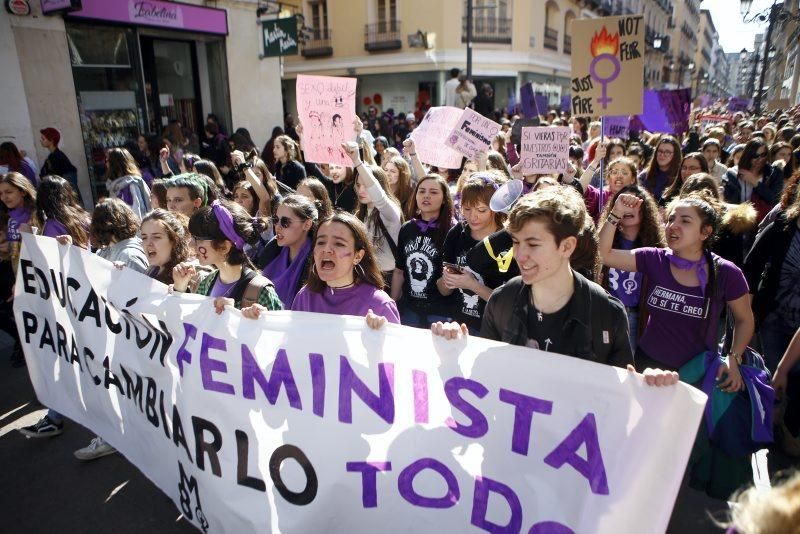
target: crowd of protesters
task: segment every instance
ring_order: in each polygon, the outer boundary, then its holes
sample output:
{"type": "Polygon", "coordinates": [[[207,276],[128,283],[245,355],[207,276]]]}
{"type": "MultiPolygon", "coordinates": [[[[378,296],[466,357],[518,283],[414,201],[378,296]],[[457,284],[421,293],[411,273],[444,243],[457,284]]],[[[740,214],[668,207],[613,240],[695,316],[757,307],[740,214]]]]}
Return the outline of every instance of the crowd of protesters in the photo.
{"type": "MultiPolygon", "coordinates": [[[[353,163],[349,167],[304,161],[303,128],[288,115],[260,152],[244,128],[227,137],[214,116],[210,116],[195,153],[172,133],[107,151],[107,196],[87,214],[78,195],[75,168],[58,148],[59,134],[53,127],[42,130],[41,143],[51,152],[38,175],[10,142],[0,146],[0,157],[9,170],[0,180],[2,328],[15,338],[14,365],[24,365],[11,309],[13,276],[22,232],[36,232],[94,252],[121,268],[134,269],[169,285],[172,291],[208,295],[218,313],[232,305],[255,321],[281,309],[364,316],[372,329],[389,322],[428,329],[445,338],[478,336],[639,371],[651,385],[671,385],[678,379],[701,387],[711,354],[724,357],[715,370],[718,388],[731,395],[745,395],[758,354],[783,407],[775,416],[777,447],[800,458],[800,212],[800,107],[757,114],[727,112],[724,100],[692,113],[687,133],[632,131],[626,139],[602,136],[602,124],[553,110],[539,117],[543,126],[570,126],[569,170],[562,174],[522,174],[511,131],[519,116],[494,111],[490,86],[478,89],[456,71],[446,86],[447,104],[462,108],[471,105],[503,125],[490,147],[455,169],[430,168],[420,160],[410,133],[424,115],[424,108],[410,113],[381,112],[373,104],[354,125],[358,140],[342,146],[353,163]],[[523,196],[505,210],[492,209],[492,196],[514,179],[522,182],[523,196]]],[[[706,446],[690,459],[691,484],[723,500],[750,479],[747,444],[721,444],[700,432],[706,446]]],[[[52,409],[45,418],[21,431],[32,438],[58,435],[64,419],[52,409]]],[[[88,460],[115,452],[99,436],[75,455],[88,460]]]]}

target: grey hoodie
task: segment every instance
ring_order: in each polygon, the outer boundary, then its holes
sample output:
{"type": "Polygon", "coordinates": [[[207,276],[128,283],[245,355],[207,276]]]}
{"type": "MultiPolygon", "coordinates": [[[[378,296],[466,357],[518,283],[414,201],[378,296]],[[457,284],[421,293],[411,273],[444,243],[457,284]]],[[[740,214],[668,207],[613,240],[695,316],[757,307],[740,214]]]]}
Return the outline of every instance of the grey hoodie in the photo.
{"type": "Polygon", "coordinates": [[[118,242],[110,246],[104,247],[97,251],[97,255],[111,262],[121,262],[127,267],[142,273],[146,272],[149,265],[146,254],[143,249],[142,240],[138,237],[133,237],[118,242]]]}

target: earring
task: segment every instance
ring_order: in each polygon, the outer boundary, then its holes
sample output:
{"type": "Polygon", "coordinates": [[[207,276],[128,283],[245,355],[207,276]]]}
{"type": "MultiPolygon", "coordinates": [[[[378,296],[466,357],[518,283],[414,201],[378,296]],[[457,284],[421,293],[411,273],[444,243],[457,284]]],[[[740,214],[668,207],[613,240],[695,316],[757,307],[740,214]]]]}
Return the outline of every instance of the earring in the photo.
{"type": "Polygon", "coordinates": [[[358,273],[359,273],[361,278],[366,279],[366,275],[363,266],[359,263],[357,263],[354,268],[354,270],[358,273]]]}
{"type": "Polygon", "coordinates": [[[316,265],[315,262],[312,262],[311,268],[310,271],[312,273],[316,276],[318,276],[316,269],[316,265]]]}

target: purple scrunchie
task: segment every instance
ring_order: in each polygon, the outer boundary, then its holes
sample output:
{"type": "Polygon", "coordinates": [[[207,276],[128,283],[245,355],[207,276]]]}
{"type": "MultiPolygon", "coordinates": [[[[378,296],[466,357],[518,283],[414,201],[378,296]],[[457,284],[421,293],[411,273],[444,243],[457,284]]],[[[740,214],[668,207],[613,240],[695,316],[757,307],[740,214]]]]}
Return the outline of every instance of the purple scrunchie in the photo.
{"type": "Polygon", "coordinates": [[[244,239],[235,232],[233,217],[229,210],[222,205],[218,200],[214,200],[211,204],[212,209],[219,223],[220,229],[227,239],[231,241],[237,250],[243,250],[245,243],[244,239]]]}

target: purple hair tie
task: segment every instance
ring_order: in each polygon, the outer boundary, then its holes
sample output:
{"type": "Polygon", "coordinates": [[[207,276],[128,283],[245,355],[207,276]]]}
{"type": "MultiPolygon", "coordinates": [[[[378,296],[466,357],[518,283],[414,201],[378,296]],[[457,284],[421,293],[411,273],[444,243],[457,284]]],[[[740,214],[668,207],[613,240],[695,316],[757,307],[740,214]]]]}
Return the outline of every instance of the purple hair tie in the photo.
{"type": "Polygon", "coordinates": [[[470,175],[470,178],[475,178],[480,179],[483,183],[492,187],[496,190],[499,188],[499,184],[495,181],[493,175],[489,173],[479,171],[470,175]]]}
{"type": "Polygon", "coordinates": [[[233,244],[238,250],[243,250],[245,243],[244,239],[235,232],[233,217],[229,210],[222,205],[218,200],[214,200],[211,204],[212,210],[218,221],[222,232],[233,244]]]}

